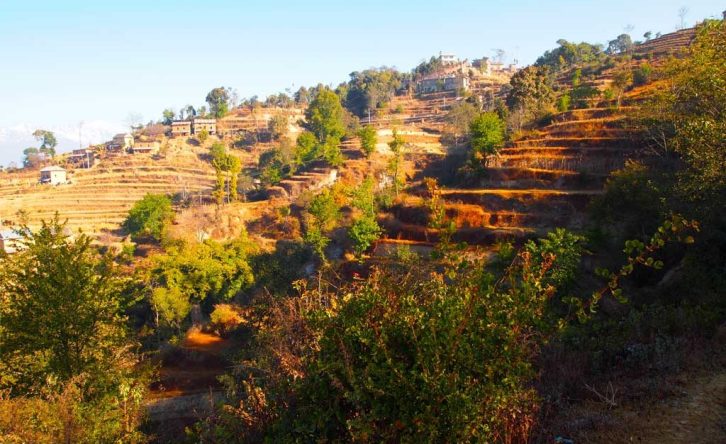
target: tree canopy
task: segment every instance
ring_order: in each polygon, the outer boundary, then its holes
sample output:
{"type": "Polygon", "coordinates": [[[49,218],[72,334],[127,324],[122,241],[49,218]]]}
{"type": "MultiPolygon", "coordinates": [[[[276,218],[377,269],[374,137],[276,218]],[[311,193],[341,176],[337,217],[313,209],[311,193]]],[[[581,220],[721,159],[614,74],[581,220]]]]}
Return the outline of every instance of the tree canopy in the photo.
{"type": "Polygon", "coordinates": [[[149,236],[161,241],[165,227],[171,220],[174,214],[171,200],[168,196],[159,194],[148,194],[143,198],[136,202],[129,212],[128,216],[124,222],[124,228],[134,237],[149,236]]]}
{"type": "Polygon", "coordinates": [[[209,106],[209,110],[216,118],[220,118],[227,114],[229,110],[230,92],[230,88],[218,87],[211,90],[207,95],[205,99],[209,106]]]}
{"type": "Polygon", "coordinates": [[[91,244],[92,239],[82,234],[72,240],[66,233],[65,226],[55,218],[33,233],[26,228],[21,231],[26,249],[0,260],[0,291],[2,295],[0,337],[0,385],[22,391],[29,390],[37,384],[42,384],[50,377],[65,381],[82,374],[88,375],[94,383],[109,384],[118,372],[130,370],[122,362],[128,358],[128,340],[124,312],[130,301],[124,294],[126,283],[109,256],[100,256],[91,244]]]}

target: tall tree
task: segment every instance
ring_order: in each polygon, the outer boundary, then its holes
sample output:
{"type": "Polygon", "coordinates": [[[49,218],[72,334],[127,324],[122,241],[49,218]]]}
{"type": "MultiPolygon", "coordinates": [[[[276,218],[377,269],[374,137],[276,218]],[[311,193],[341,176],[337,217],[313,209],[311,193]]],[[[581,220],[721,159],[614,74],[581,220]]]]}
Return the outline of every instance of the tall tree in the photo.
{"type": "Polygon", "coordinates": [[[502,145],[504,141],[504,132],[505,128],[504,123],[495,112],[487,112],[479,115],[471,124],[470,129],[472,159],[477,165],[481,163],[486,166],[489,156],[496,153],[502,145]]]}
{"type": "Polygon", "coordinates": [[[57,141],[55,136],[53,132],[45,130],[38,129],[33,132],[33,135],[41,144],[39,148],[39,152],[47,154],[54,158],[55,155],[55,148],[57,145],[57,141]]]}
{"type": "Polygon", "coordinates": [[[50,378],[66,381],[83,373],[93,381],[114,382],[114,377],[127,366],[122,363],[129,358],[128,339],[124,311],[130,301],[124,296],[125,280],[118,271],[109,256],[100,256],[92,245],[92,239],[82,234],[72,241],[66,234],[65,226],[56,217],[33,233],[26,228],[21,231],[26,248],[12,256],[0,260],[0,283],[2,331],[0,342],[1,381],[21,391],[50,378]]]}
{"type": "Polygon", "coordinates": [[[162,123],[165,125],[171,125],[171,124],[175,117],[175,113],[173,109],[169,108],[163,110],[162,115],[162,123]]]}
{"type": "Polygon", "coordinates": [[[218,87],[211,90],[207,95],[205,100],[209,106],[210,111],[216,118],[220,118],[227,114],[229,110],[230,88],[218,87]]]}
{"type": "Polygon", "coordinates": [[[535,118],[540,116],[549,111],[552,107],[554,103],[555,95],[551,85],[550,71],[547,66],[529,66],[519,71],[513,75],[510,81],[511,87],[507,97],[507,104],[511,110],[522,110],[528,118],[535,118]]]}

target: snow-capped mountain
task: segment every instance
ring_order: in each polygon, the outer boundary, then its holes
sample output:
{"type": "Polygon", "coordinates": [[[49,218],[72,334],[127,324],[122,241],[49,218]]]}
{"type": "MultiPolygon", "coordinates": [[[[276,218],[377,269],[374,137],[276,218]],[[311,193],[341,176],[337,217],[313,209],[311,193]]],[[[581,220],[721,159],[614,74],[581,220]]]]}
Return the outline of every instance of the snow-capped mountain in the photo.
{"type": "MultiPolygon", "coordinates": [[[[70,124],[54,126],[48,126],[26,123],[14,125],[0,128],[0,164],[5,166],[13,162],[22,165],[22,152],[25,148],[33,146],[37,147],[40,143],[31,135],[37,128],[52,131],[55,135],[58,142],[56,149],[58,153],[66,152],[79,147],[79,124],[70,124]]],[[[83,145],[95,144],[110,140],[112,135],[129,130],[123,123],[96,120],[84,122],[80,128],[80,139],[83,145]]]]}

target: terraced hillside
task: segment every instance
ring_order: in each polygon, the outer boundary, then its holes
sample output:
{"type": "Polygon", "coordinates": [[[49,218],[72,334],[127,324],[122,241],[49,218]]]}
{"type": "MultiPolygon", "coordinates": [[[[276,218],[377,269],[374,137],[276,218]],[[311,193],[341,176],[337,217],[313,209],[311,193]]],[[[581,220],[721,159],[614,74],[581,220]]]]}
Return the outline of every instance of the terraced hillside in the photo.
{"type": "MultiPolygon", "coordinates": [[[[593,108],[563,113],[557,116],[557,121],[544,128],[537,134],[515,142],[511,147],[504,148],[489,164],[482,178],[459,188],[446,188],[438,192],[448,215],[456,224],[457,230],[454,239],[472,244],[489,244],[499,239],[520,238],[540,233],[552,227],[582,228],[585,220],[584,211],[591,198],[600,193],[606,177],[613,170],[622,167],[627,157],[636,154],[629,142],[629,133],[617,127],[622,118],[620,112],[604,108],[593,108]]],[[[391,238],[412,242],[435,242],[438,238],[438,230],[426,227],[427,214],[422,193],[411,193],[383,219],[391,238]]]]}
{"type": "Polygon", "coordinates": [[[203,198],[208,195],[214,184],[214,171],[208,162],[200,158],[201,149],[194,150],[188,148],[168,154],[165,158],[153,159],[144,155],[111,157],[104,159],[90,170],[78,169],[69,171],[69,184],[54,186],[37,184],[37,172],[25,172],[0,175],[0,218],[7,225],[16,225],[21,221],[17,211],[23,210],[30,225],[37,225],[41,219],[49,219],[57,211],[62,218],[67,218],[69,227],[75,230],[79,228],[88,233],[97,233],[118,228],[133,204],[147,193],[164,193],[185,195],[191,198],[203,198]]]}
{"type": "MultiPolygon", "coordinates": [[[[613,102],[599,101],[591,107],[557,114],[547,126],[541,127],[514,141],[492,158],[479,178],[465,180],[455,177],[457,161],[454,157],[430,156],[422,164],[419,176],[431,176],[457,183],[456,188],[443,188],[438,193],[447,215],[456,225],[454,240],[476,245],[488,246],[500,239],[521,239],[541,234],[555,227],[582,229],[586,222],[586,210],[593,197],[601,194],[606,179],[611,172],[622,167],[627,159],[643,155],[638,135],[627,125],[626,116],[640,105],[655,85],[634,88],[623,96],[623,106],[616,107],[613,102]],[[443,168],[431,167],[443,163],[443,168]]],[[[427,226],[430,211],[427,207],[427,194],[423,187],[414,187],[387,213],[381,215],[381,222],[386,227],[388,239],[381,241],[383,245],[404,244],[423,247],[430,246],[440,238],[438,230],[427,226]]],[[[677,33],[677,39],[670,35],[654,40],[649,47],[657,48],[664,54],[673,54],[685,48],[693,34],[692,30],[677,33]]],[[[601,90],[609,86],[614,70],[607,70],[591,82],[601,90]]],[[[627,70],[640,64],[640,60],[631,60],[627,70]]],[[[658,65],[663,59],[651,59],[652,65],[658,65]]]]}

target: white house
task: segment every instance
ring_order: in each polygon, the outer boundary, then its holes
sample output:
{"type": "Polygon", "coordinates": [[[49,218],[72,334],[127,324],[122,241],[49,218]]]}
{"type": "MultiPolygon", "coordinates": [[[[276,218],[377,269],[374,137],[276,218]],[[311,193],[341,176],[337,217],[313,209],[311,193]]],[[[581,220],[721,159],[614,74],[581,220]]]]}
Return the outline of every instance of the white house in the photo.
{"type": "Polygon", "coordinates": [[[52,165],[44,168],[40,170],[40,184],[46,184],[55,185],[67,183],[67,175],[66,170],[56,165],[52,165]]]}

